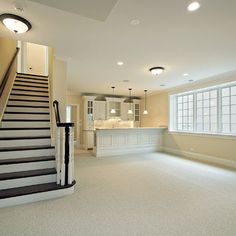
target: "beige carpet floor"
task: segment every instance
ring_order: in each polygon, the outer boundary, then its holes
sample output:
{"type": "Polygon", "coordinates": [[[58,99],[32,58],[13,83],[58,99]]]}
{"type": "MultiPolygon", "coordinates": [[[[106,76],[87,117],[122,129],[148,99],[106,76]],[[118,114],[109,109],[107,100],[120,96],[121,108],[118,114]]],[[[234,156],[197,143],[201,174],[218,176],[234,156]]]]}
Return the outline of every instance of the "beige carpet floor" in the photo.
{"type": "Polygon", "coordinates": [[[109,236],[187,236],[236,236],[236,172],[215,167],[160,153],[131,155],[101,158],[92,157],[89,153],[77,152],[76,161],[76,176],[77,184],[75,193],[69,197],[0,209],[0,236],[109,236]]]}

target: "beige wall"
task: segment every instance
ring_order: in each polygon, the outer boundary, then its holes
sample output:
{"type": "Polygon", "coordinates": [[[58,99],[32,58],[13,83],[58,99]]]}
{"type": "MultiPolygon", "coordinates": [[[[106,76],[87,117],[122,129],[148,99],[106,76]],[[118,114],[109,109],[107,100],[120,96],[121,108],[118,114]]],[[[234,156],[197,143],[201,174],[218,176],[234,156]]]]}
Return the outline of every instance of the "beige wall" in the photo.
{"type": "Polygon", "coordinates": [[[82,97],[78,95],[67,95],[67,105],[74,105],[79,106],[79,108],[77,107],[79,110],[79,111],[77,109],[76,116],[72,117],[76,120],[74,122],[75,124],[75,133],[78,143],[79,141],[79,145],[80,144],[84,143],[82,141],[82,130],[83,112],[83,104],[82,97]],[[78,114],[79,113],[79,116],[78,114]]]}
{"type": "Polygon", "coordinates": [[[27,43],[27,71],[26,73],[42,75],[45,75],[45,58],[46,48],[45,46],[31,43],[27,43]]]}
{"type": "MultiPolygon", "coordinates": [[[[164,126],[168,126],[168,94],[166,93],[162,93],[158,94],[149,96],[148,95],[147,104],[148,115],[143,115],[143,109],[141,111],[141,126],[144,127],[151,127],[164,126]]],[[[145,108],[144,107],[144,101],[142,98],[142,101],[141,108],[145,108]]]]}
{"type": "MultiPolygon", "coordinates": [[[[204,156],[204,155],[226,159],[236,161],[236,138],[223,136],[204,135],[186,134],[175,133],[166,131],[164,135],[164,145],[169,151],[186,152],[190,152],[199,154],[204,156]]],[[[148,97],[148,109],[149,115],[141,115],[141,126],[144,127],[166,125],[168,125],[168,121],[169,119],[168,115],[169,107],[168,96],[168,92],[163,93],[149,96],[148,97]]],[[[185,91],[190,90],[186,86],[185,91]]],[[[199,88],[203,85],[199,84],[199,88]]],[[[184,91],[183,87],[180,91],[184,91]]],[[[170,93],[174,93],[173,89],[170,93]]],[[[232,81],[232,79],[229,80],[232,81]]],[[[219,81],[216,82],[219,83],[219,81]]],[[[207,84],[204,85],[207,86],[207,84]]]]}
{"type": "Polygon", "coordinates": [[[3,38],[0,38],[0,79],[1,81],[11,60],[16,50],[17,44],[18,43],[14,40],[11,40],[3,38]]]}

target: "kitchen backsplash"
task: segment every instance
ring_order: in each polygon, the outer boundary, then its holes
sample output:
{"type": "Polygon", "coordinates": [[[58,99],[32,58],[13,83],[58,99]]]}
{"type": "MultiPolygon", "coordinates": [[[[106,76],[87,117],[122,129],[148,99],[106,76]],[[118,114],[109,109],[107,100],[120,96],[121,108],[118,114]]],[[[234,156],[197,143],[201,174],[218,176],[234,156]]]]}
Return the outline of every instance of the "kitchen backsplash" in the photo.
{"type": "Polygon", "coordinates": [[[114,119],[104,120],[95,120],[94,122],[94,126],[95,130],[97,128],[105,128],[103,129],[109,128],[107,129],[112,128],[133,128],[134,126],[134,122],[132,121],[123,121],[117,118],[112,118],[114,119]]]}

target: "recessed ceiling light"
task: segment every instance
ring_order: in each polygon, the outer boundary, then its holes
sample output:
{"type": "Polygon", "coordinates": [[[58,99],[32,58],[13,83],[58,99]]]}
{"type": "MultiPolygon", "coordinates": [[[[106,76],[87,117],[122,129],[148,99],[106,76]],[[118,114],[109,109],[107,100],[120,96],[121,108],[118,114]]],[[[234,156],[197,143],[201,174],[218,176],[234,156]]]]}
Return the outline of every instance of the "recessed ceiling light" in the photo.
{"type": "Polygon", "coordinates": [[[160,84],[161,87],[165,87],[167,85],[164,84],[160,84]]]}
{"type": "Polygon", "coordinates": [[[184,73],[183,76],[186,77],[190,75],[188,73],[184,73]]]}
{"type": "Polygon", "coordinates": [[[196,1],[191,3],[188,5],[188,11],[192,11],[190,12],[198,10],[200,7],[200,3],[196,1]]]}
{"type": "Polygon", "coordinates": [[[120,61],[116,63],[118,64],[116,65],[122,66],[124,63],[122,61],[120,61]]]}
{"type": "Polygon", "coordinates": [[[189,79],[188,82],[193,82],[194,80],[193,79],[189,79]]]}
{"type": "Polygon", "coordinates": [[[157,76],[158,75],[162,74],[165,69],[164,67],[152,67],[154,68],[150,68],[149,70],[152,74],[157,76]]]}
{"type": "Polygon", "coordinates": [[[130,81],[128,80],[123,80],[124,83],[128,83],[130,81]]]}
{"type": "Polygon", "coordinates": [[[131,25],[135,26],[140,24],[140,20],[138,19],[132,19],[130,22],[131,25]]]}
{"type": "Polygon", "coordinates": [[[0,19],[5,26],[6,28],[15,33],[18,34],[24,33],[28,31],[32,28],[31,24],[25,19],[19,16],[12,14],[2,14],[1,16],[0,14],[0,19]]]}

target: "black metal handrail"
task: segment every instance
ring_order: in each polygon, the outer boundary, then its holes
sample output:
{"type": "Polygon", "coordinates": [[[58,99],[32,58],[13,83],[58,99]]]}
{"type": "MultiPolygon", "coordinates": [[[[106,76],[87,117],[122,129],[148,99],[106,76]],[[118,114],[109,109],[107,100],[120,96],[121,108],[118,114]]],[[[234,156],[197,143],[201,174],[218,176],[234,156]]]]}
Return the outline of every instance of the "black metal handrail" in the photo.
{"type": "Polygon", "coordinates": [[[1,79],[0,90],[0,97],[1,97],[7,83],[9,77],[12,70],[13,65],[17,57],[18,53],[20,49],[20,48],[17,47],[15,52],[12,58],[6,71],[4,75],[2,81],[1,79]]]}
{"type": "Polygon", "coordinates": [[[62,123],[60,119],[59,104],[59,103],[56,99],[53,103],[54,110],[56,121],[57,127],[64,127],[65,129],[65,154],[64,158],[65,170],[65,185],[68,185],[68,181],[69,165],[70,148],[69,141],[70,131],[70,127],[74,127],[74,123],[68,123],[70,122],[64,123],[62,123]]]}

